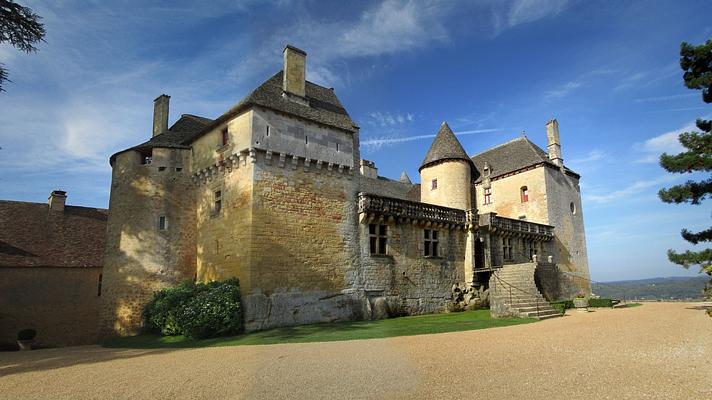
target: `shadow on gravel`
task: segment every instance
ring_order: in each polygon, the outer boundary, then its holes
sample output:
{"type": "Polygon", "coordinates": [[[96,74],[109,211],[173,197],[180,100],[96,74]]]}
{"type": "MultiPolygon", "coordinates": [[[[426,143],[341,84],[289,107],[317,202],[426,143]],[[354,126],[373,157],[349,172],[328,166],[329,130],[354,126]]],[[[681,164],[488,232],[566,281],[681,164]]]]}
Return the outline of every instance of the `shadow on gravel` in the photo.
{"type": "Polygon", "coordinates": [[[15,352],[6,352],[0,353],[0,378],[6,376],[28,372],[57,369],[83,364],[89,364],[126,359],[175,351],[174,349],[139,350],[135,349],[110,349],[97,346],[77,346],[71,347],[15,352]]]}

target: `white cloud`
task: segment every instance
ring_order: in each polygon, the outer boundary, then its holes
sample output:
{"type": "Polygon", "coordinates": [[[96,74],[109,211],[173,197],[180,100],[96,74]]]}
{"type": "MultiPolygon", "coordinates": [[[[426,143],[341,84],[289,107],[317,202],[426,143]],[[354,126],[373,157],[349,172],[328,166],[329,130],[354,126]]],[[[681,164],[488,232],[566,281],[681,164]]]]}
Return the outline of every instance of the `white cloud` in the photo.
{"type": "Polygon", "coordinates": [[[515,0],[512,4],[507,16],[507,23],[510,28],[520,24],[531,22],[547,17],[556,15],[562,12],[569,4],[569,0],[515,0]]]}
{"type": "Polygon", "coordinates": [[[368,114],[369,120],[366,121],[366,123],[382,127],[391,127],[400,126],[410,122],[413,122],[414,118],[413,114],[407,113],[403,114],[399,113],[379,112],[372,112],[368,114]]]}
{"type": "Polygon", "coordinates": [[[555,99],[561,98],[566,96],[576,89],[582,86],[582,82],[578,81],[571,81],[556,89],[551,90],[545,93],[543,97],[544,101],[549,101],[555,99]]]}
{"type": "Polygon", "coordinates": [[[575,158],[568,161],[572,164],[585,164],[594,162],[602,160],[606,157],[606,152],[602,150],[598,149],[592,149],[586,156],[579,158],[575,158]]]}
{"type": "Polygon", "coordinates": [[[697,131],[696,127],[694,123],[690,123],[679,129],[667,132],[641,142],[635,143],[632,149],[640,155],[635,161],[639,163],[658,163],[661,153],[676,154],[684,151],[684,147],[678,141],[679,136],[681,132],[697,131]]]}

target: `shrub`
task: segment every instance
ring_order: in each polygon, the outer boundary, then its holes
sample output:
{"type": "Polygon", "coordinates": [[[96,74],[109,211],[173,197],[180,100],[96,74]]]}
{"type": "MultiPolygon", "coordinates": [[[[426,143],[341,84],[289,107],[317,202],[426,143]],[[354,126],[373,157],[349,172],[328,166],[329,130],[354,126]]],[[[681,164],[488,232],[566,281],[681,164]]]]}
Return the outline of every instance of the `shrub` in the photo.
{"type": "Polygon", "coordinates": [[[195,339],[234,334],[242,330],[243,323],[239,284],[238,279],[230,279],[223,282],[211,282],[207,284],[197,283],[184,283],[172,288],[165,289],[155,293],[153,298],[144,308],[145,330],[149,332],[159,332],[164,335],[183,335],[189,338],[195,339]]]}
{"type": "Polygon", "coordinates": [[[596,299],[592,298],[593,299],[589,299],[589,306],[592,307],[613,307],[613,299],[601,298],[596,299]]]}
{"type": "Polygon", "coordinates": [[[190,282],[186,282],[171,288],[167,288],[160,291],[156,292],[150,302],[144,306],[143,312],[144,320],[144,331],[152,333],[160,333],[164,335],[178,335],[182,333],[176,319],[176,313],[190,298],[194,297],[200,286],[190,282]]]}
{"type": "Polygon", "coordinates": [[[231,280],[220,283],[213,282],[207,285],[209,289],[200,291],[179,309],[177,313],[178,324],[182,330],[182,334],[188,338],[197,339],[219,336],[224,336],[238,333],[242,328],[242,312],[238,280],[231,280]]]}
{"type": "Polygon", "coordinates": [[[33,329],[23,329],[18,332],[17,336],[17,340],[23,341],[32,340],[36,337],[37,332],[33,329]]]}

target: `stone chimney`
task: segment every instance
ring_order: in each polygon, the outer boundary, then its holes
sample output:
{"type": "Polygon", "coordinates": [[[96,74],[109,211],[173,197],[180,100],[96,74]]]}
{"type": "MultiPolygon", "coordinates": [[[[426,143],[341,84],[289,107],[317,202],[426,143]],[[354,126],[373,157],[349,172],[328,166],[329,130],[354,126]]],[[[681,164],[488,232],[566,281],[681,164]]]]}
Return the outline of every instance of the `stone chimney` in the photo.
{"type": "Polygon", "coordinates": [[[561,149],[559,133],[558,123],[556,119],[552,119],[546,123],[548,156],[550,160],[560,167],[564,166],[563,165],[563,160],[561,154],[561,149]]]}
{"type": "Polygon", "coordinates": [[[67,196],[65,191],[57,190],[53,190],[48,198],[48,202],[50,211],[63,212],[65,207],[65,204],[67,196]]]}
{"type": "Polygon", "coordinates": [[[153,135],[154,137],[168,130],[169,104],[170,95],[162,94],[154,100],[153,130],[153,135]]]}
{"type": "Polygon", "coordinates": [[[360,162],[360,169],[361,175],[366,178],[377,179],[378,175],[377,173],[377,169],[374,162],[362,159],[360,162]]]}
{"type": "Polygon", "coordinates": [[[283,90],[285,94],[297,96],[301,98],[305,98],[306,52],[287,44],[283,52],[284,57],[283,76],[283,90]]]}

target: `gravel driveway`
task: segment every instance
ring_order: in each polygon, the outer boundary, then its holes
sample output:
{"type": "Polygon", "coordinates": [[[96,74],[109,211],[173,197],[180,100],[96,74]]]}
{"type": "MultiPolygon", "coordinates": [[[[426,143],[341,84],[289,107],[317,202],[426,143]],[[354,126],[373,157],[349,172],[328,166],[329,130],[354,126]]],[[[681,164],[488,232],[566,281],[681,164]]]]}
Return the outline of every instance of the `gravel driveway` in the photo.
{"type": "Polygon", "coordinates": [[[712,318],[707,317],[697,303],[647,303],[640,307],[625,309],[601,309],[588,313],[569,312],[567,316],[531,324],[474,331],[384,339],[338,342],[190,349],[132,350],[112,349],[90,346],[22,352],[0,353],[0,399],[226,399],[247,398],[282,399],[287,398],[360,399],[383,398],[423,399],[712,399],[712,318]]]}

